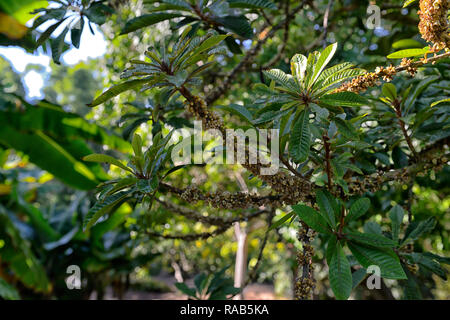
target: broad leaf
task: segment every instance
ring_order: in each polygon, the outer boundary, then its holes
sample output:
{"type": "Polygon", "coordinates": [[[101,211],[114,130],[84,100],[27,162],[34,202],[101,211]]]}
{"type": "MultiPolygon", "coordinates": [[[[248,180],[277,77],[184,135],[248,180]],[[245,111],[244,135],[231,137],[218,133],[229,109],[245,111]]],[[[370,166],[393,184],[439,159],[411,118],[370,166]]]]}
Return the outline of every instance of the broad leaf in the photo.
{"type": "Polygon", "coordinates": [[[301,163],[308,159],[310,149],[311,137],[309,122],[309,110],[303,110],[300,114],[298,119],[294,125],[290,136],[289,145],[289,153],[293,158],[296,162],[301,163]]]}
{"type": "Polygon", "coordinates": [[[123,92],[130,90],[139,86],[149,81],[150,80],[144,79],[133,79],[135,80],[130,80],[116,85],[110,88],[95,99],[92,103],[87,106],[92,107],[93,107],[101,104],[107,101],[123,92]]]}
{"type": "Polygon", "coordinates": [[[427,53],[430,53],[430,51],[429,47],[426,47],[422,49],[415,48],[413,49],[408,49],[402,50],[392,53],[387,56],[387,58],[392,59],[398,59],[412,57],[418,56],[422,56],[427,53]]]}
{"type": "Polygon", "coordinates": [[[219,18],[215,18],[215,22],[216,21],[220,23],[227,29],[242,37],[247,39],[251,39],[253,36],[253,29],[245,16],[225,16],[227,17],[219,18]]]}
{"type": "Polygon", "coordinates": [[[272,224],[268,230],[269,231],[277,228],[281,226],[295,215],[295,212],[290,212],[282,217],[272,224]]]}
{"type": "Polygon", "coordinates": [[[328,105],[335,106],[340,106],[355,107],[365,105],[367,104],[367,100],[359,95],[355,93],[351,92],[339,92],[337,93],[333,93],[325,95],[320,98],[320,102],[328,105]]]}
{"type": "Polygon", "coordinates": [[[351,206],[349,210],[349,212],[345,218],[345,222],[347,223],[351,221],[356,220],[360,217],[365,214],[370,207],[370,200],[367,198],[360,198],[355,201],[351,206]]]}
{"type": "Polygon", "coordinates": [[[336,51],[337,47],[337,42],[326,47],[321,53],[314,67],[314,71],[311,79],[309,83],[309,87],[311,87],[315,82],[319,76],[322,71],[333,57],[336,51]]]}
{"type": "Polygon", "coordinates": [[[426,220],[420,221],[419,223],[415,224],[410,224],[411,227],[408,228],[402,243],[403,244],[407,243],[409,241],[413,241],[417,240],[420,236],[434,229],[434,228],[436,224],[436,221],[433,217],[426,220]]]}
{"type": "Polygon", "coordinates": [[[353,255],[363,267],[367,269],[369,266],[374,265],[379,267],[381,271],[381,276],[385,278],[392,279],[406,279],[406,276],[400,263],[400,261],[396,254],[390,249],[386,249],[376,248],[357,244],[353,243],[348,243],[348,247],[349,247],[353,255]]]}
{"type": "Polygon", "coordinates": [[[130,191],[122,191],[109,196],[105,197],[105,199],[101,201],[97,201],[94,206],[90,209],[85,218],[83,222],[83,230],[86,231],[98,221],[102,216],[111,212],[115,208],[116,208],[125,201],[127,200],[130,195],[130,191]]]}
{"type": "Polygon", "coordinates": [[[122,168],[122,169],[132,173],[134,172],[128,167],[122,163],[118,160],[110,156],[102,154],[92,154],[87,156],[86,155],[83,159],[84,161],[88,161],[102,163],[108,163],[116,166],[122,168]]]}
{"type": "Polygon", "coordinates": [[[383,95],[392,101],[394,101],[397,97],[397,90],[395,86],[391,83],[385,83],[382,87],[382,91],[383,95]]]}
{"type": "Polygon", "coordinates": [[[361,268],[352,273],[352,289],[356,288],[365,278],[367,274],[367,270],[365,268],[361,268]]]}
{"type": "Polygon", "coordinates": [[[322,233],[330,233],[330,230],[328,226],[327,221],[323,218],[321,214],[306,205],[299,204],[292,206],[292,208],[299,218],[303,221],[310,227],[315,230],[322,233]]]}
{"type": "Polygon", "coordinates": [[[337,299],[341,300],[345,300],[349,298],[352,288],[352,276],[349,262],[339,242],[336,247],[329,266],[329,278],[331,287],[337,299]]]}
{"type": "Polygon", "coordinates": [[[403,219],[404,215],[404,211],[402,207],[398,205],[396,205],[390,210],[389,215],[389,216],[391,220],[392,232],[392,238],[397,244],[400,231],[400,229],[403,219]]]}
{"type": "Polygon", "coordinates": [[[316,201],[319,206],[322,213],[329,224],[333,229],[336,228],[336,217],[339,213],[339,207],[336,201],[332,195],[326,190],[318,190],[316,193],[316,201]]]}
{"type": "Polygon", "coordinates": [[[271,1],[267,0],[227,0],[227,1],[230,5],[231,8],[241,8],[260,9],[267,9],[276,10],[277,6],[271,1]]]}
{"type": "Polygon", "coordinates": [[[359,140],[358,133],[356,129],[354,127],[351,122],[343,120],[343,119],[337,117],[333,120],[338,128],[339,133],[340,133],[345,137],[348,139],[353,140],[359,140]]]}
{"type": "Polygon", "coordinates": [[[396,242],[384,236],[372,233],[347,232],[346,235],[347,239],[351,240],[352,242],[356,242],[365,245],[382,248],[392,248],[396,246],[396,242]]]}

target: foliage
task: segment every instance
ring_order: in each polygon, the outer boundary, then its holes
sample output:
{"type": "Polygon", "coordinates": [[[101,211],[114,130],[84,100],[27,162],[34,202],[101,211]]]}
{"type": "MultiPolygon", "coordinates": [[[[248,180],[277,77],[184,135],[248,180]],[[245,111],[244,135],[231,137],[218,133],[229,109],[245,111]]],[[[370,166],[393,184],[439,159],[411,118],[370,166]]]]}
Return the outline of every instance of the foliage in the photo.
{"type": "MultiPolygon", "coordinates": [[[[118,277],[139,267],[149,269],[156,256],[166,270],[196,274],[193,288],[182,282],[175,286],[192,299],[225,299],[239,292],[224,273],[237,252],[230,228],[235,223],[249,227],[249,281],[268,280],[290,273],[293,296],[299,299],[328,298],[327,289],[331,288],[335,298],[389,298],[395,290],[397,298],[413,299],[432,298],[434,284],[446,279],[449,245],[448,238],[449,121],[448,100],[450,78],[448,38],[429,26],[443,21],[427,21],[443,14],[436,5],[428,16],[419,11],[419,24],[414,10],[404,9],[405,17],[400,19],[401,4],[395,0],[384,3],[387,37],[360,25],[366,4],[319,1],[316,7],[306,2],[257,0],[167,1],[122,2],[118,1],[53,1],[57,4],[34,11],[33,27],[21,39],[30,38],[34,49],[49,44],[55,63],[66,48],[79,47],[85,25],[101,25],[111,47],[102,64],[109,89],[92,96],[99,88],[88,68],[72,79],[65,77],[76,69],[58,70],[45,94],[53,101],[28,102],[14,75],[1,82],[0,107],[0,217],[1,261],[0,296],[6,299],[63,292],[60,279],[54,281],[56,264],[46,268],[48,261],[59,261],[58,267],[75,262],[89,272],[89,281],[118,277]],[[230,128],[248,130],[279,129],[279,148],[270,154],[280,162],[280,170],[272,175],[261,175],[262,162],[220,166],[209,163],[177,166],[171,161],[173,129],[190,129],[195,118],[207,128],[223,133],[230,128]],[[379,266],[384,288],[383,293],[367,290],[363,284],[368,268],[379,266]],[[58,210],[45,206],[45,197],[50,197],[64,208],[58,210]],[[60,187],[64,183],[69,200],[48,187],[60,187]],[[37,26],[50,21],[51,25],[38,35],[37,26]],[[77,113],[69,112],[58,104],[65,104],[77,113]],[[64,42],[70,30],[71,46],[64,42]]],[[[424,5],[425,1],[401,3],[406,8],[424,5]]],[[[226,145],[214,145],[215,150],[231,152],[226,145]]],[[[212,139],[205,139],[202,148],[212,147],[212,139]]],[[[18,44],[7,32],[8,45],[18,44]]],[[[1,9],[14,18],[13,8],[1,9]]],[[[97,284],[97,292],[107,284],[97,284]]]]}

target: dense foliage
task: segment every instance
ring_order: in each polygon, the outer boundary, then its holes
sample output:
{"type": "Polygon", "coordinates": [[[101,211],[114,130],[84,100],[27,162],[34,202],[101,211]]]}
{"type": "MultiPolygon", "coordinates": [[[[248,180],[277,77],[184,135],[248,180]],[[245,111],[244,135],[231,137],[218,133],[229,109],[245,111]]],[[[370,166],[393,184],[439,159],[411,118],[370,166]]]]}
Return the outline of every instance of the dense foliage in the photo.
{"type": "Polygon", "coordinates": [[[6,75],[0,82],[0,297],[5,299],[32,298],[89,298],[94,290],[99,298],[112,286],[119,299],[130,286],[147,285],[153,275],[163,272],[175,273],[179,290],[193,299],[225,299],[237,296],[246,285],[257,281],[274,283],[278,294],[298,299],[325,298],[396,299],[448,298],[449,206],[450,65],[449,0],[377,1],[381,23],[376,29],[369,28],[369,1],[218,0],[208,1],[179,0],[137,1],[76,0],[15,2],[1,1],[1,19],[10,22],[8,29],[0,23],[0,44],[52,55],[53,65],[43,100],[29,101],[19,77],[5,62],[0,65],[6,75]],[[104,32],[109,52],[97,60],[66,67],[62,61],[65,52],[82,46],[84,32],[104,32]],[[218,164],[208,158],[232,159],[239,139],[229,144],[216,139],[219,134],[225,137],[228,129],[268,134],[269,142],[253,162],[251,151],[262,145],[244,136],[244,156],[240,164],[218,164]],[[200,148],[189,138],[188,147],[195,161],[175,163],[173,156],[180,144],[179,129],[194,130],[197,119],[208,132],[193,132],[203,138],[200,148]],[[65,279],[69,265],[78,265],[83,273],[82,290],[67,290],[65,279]],[[365,281],[376,266],[381,274],[380,288],[372,291],[365,281]],[[269,172],[268,158],[281,166],[269,172]],[[183,280],[195,276],[193,286],[183,280]],[[235,262],[234,283],[229,277],[235,262]]]}

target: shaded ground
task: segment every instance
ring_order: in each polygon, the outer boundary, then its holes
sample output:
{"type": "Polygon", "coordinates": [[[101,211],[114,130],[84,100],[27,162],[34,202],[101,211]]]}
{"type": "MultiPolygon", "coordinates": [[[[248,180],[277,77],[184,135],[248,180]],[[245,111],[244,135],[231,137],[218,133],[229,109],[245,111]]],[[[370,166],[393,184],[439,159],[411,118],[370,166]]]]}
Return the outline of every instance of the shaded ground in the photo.
{"type": "MultiPolygon", "coordinates": [[[[187,299],[187,296],[183,294],[175,288],[175,278],[168,276],[159,276],[154,279],[165,284],[170,288],[170,292],[154,292],[139,290],[128,290],[124,295],[124,300],[183,300],[187,299]]],[[[273,285],[265,284],[251,284],[244,289],[244,299],[249,300],[269,300],[280,299],[275,296],[273,285]]],[[[112,288],[107,288],[104,297],[105,300],[113,300],[118,299],[113,294],[112,288]]],[[[92,294],[91,299],[96,299],[96,295],[92,294]]],[[[189,280],[186,282],[190,285],[189,280]]]]}

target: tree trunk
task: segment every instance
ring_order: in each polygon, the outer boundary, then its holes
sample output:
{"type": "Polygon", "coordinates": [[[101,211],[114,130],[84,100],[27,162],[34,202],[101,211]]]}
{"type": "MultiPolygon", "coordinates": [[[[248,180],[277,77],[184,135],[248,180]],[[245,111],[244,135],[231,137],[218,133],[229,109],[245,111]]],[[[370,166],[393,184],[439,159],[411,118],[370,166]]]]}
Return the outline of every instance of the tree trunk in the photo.
{"type": "MultiPolygon", "coordinates": [[[[234,286],[243,290],[244,288],[245,281],[247,269],[247,260],[248,248],[247,244],[248,236],[246,229],[240,227],[239,222],[236,222],[234,226],[235,228],[235,235],[238,243],[236,257],[235,265],[235,269],[234,286]]],[[[241,293],[235,296],[233,300],[240,300],[244,299],[242,291],[241,293]]]]}

